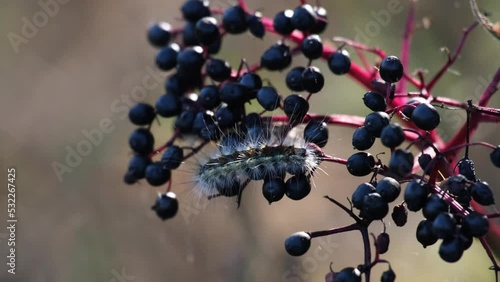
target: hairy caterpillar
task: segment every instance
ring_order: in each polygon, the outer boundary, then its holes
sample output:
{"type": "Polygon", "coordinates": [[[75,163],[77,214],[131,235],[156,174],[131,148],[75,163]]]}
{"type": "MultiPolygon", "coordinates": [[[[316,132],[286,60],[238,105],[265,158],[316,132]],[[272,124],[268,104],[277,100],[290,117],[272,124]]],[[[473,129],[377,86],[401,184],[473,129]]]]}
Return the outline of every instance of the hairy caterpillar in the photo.
{"type": "Polygon", "coordinates": [[[253,180],[258,180],[278,178],[284,180],[286,173],[293,175],[311,175],[318,167],[321,161],[322,151],[314,144],[308,142],[293,130],[289,131],[287,126],[280,127],[273,125],[269,128],[258,126],[247,129],[245,133],[237,132],[232,132],[224,136],[218,145],[219,151],[201,164],[195,176],[195,181],[201,194],[208,196],[220,195],[229,197],[239,195],[248,183],[253,180]]]}

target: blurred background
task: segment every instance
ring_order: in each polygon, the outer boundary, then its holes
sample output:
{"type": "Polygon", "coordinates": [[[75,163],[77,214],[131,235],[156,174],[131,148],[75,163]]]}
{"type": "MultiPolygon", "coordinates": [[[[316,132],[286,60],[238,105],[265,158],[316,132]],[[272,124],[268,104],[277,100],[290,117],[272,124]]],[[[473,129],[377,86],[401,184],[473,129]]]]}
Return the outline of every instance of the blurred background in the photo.
{"type": "MultiPolygon", "coordinates": [[[[351,177],[343,166],[332,164],[321,164],[326,173],[319,173],[314,180],[316,186],[306,199],[296,202],[286,199],[269,206],[262,195],[260,183],[254,183],[246,190],[241,208],[237,209],[233,199],[200,200],[193,195],[192,173],[196,167],[190,161],[174,173],[173,182],[181,204],[178,216],[164,223],[150,210],[158,191],[145,183],[127,187],[122,181],[131,153],[128,147],[128,135],[134,128],[127,119],[125,110],[138,101],[154,102],[163,92],[163,79],[167,74],[157,71],[154,64],[155,49],[146,43],[145,32],[149,24],[162,19],[181,27],[180,0],[117,1],[77,0],[60,0],[50,15],[43,8],[48,1],[1,0],[0,5],[0,78],[1,91],[0,148],[2,178],[5,184],[7,167],[17,168],[17,275],[6,273],[6,263],[1,265],[0,281],[66,282],[247,281],[323,281],[331,262],[335,270],[363,263],[363,249],[360,233],[349,233],[314,240],[310,251],[302,257],[290,257],[284,252],[283,241],[289,234],[303,230],[320,230],[350,224],[351,218],[321,197],[327,194],[345,203],[357,185],[369,179],[351,177]],[[67,154],[87,138],[85,134],[101,129],[103,122],[108,130],[81,159],[70,159],[74,166],[62,174],[54,172],[58,164],[68,164],[67,154]],[[153,77],[153,86],[144,91],[144,77],[153,77]]],[[[494,276],[485,252],[477,241],[458,263],[450,264],[439,259],[437,244],[424,250],[415,238],[415,230],[422,213],[411,213],[406,227],[398,228],[389,219],[388,230],[392,240],[389,251],[384,257],[391,262],[399,281],[494,281],[494,276]]],[[[373,1],[321,1],[328,11],[329,26],[323,35],[326,41],[334,36],[362,37],[366,44],[380,47],[390,54],[398,54],[409,1],[377,0],[373,1]],[[385,21],[376,16],[391,6],[401,7],[385,21]]],[[[430,79],[447,57],[439,48],[448,47],[453,51],[462,34],[462,29],[474,22],[467,0],[432,1],[422,0],[417,3],[417,22],[431,21],[430,27],[415,30],[409,73],[418,68],[429,70],[426,79],[430,79]]],[[[460,58],[435,89],[434,95],[477,100],[500,64],[500,44],[479,27],[471,35],[460,58]]],[[[364,116],[369,113],[360,100],[365,90],[347,77],[332,76],[323,62],[316,62],[328,78],[324,90],[313,98],[311,108],[316,113],[350,113],[364,116]]],[[[225,38],[220,55],[236,66],[243,55],[250,62],[257,62],[261,53],[279,38],[269,33],[263,41],[244,34],[225,38]]],[[[479,177],[489,182],[499,196],[499,171],[490,164],[486,148],[472,148],[471,153],[479,177]]],[[[345,158],[352,154],[351,139],[353,128],[332,127],[326,153],[345,158]]],[[[271,17],[284,8],[294,8],[299,1],[274,1],[248,0],[248,6],[271,17]]],[[[441,134],[449,138],[464,123],[465,115],[460,111],[441,111],[443,121],[439,128],[441,134]]],[[[6,188],[0,190],[1,213],[0,246],[2,263],[7,254],[6,205],[6,188]]],[[[482,125],[474,139],[500,144],[499,125],[482,125]]],[[[158,145],[171,135],[171,120],[161,120],[161,126],[152,126],[158,145]]],[[[491,13],[493,19],[500,20],[500,1],[481,1],[482,8],[491,13]]],[[[284,73],[264,74],[285,94],[284,73]]],[[[224,8],[235,1],[213,1],[212,7],[224,8]]],[[[373,271],[375,282],[386,266],[381,265],[373,271]]],[[[492,99],[492,106],[500,107],[499,94],[492,99]]],[[[382,231],[381,224],[374,224],[371,231],[375,233],[382,231]]],[[[380,145],[369,150],[374,153],[385,151],[380,145]]],[[[297,58],[293,64],[304,64],[305,60],[297,58]]],[[[348,48],[355,61],[355,52],[348,48]]]]}

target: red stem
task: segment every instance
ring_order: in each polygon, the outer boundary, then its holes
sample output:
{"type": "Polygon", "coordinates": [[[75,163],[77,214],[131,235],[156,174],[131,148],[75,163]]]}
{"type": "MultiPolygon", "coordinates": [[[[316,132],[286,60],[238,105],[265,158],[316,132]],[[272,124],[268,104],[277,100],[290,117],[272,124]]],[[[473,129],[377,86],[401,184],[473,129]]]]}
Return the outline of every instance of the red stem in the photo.
{"type": "MultiPolygon", "coordinates": [[[[406,69],[409,65],[409,58],[411,47],[411,37],[413,32],[415,12],[415,1],[411,0],[410,2],[410,6],[405,27],[404,35],[403,37],[401,51],[401,62],[406,69]]],[[[406,92],[406,87],[407,79],[403,78],[396,86],[396,92],[406,92]]]]}

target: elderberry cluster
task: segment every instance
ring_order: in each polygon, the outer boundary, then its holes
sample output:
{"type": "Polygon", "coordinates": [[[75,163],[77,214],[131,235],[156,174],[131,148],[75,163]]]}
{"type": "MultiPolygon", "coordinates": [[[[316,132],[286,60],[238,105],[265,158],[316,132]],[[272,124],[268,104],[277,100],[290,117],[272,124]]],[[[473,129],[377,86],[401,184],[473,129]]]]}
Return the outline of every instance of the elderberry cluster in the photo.
{"type": "MultiPolygon", "coordinates": [[[[327,75],[313,63],[324,58],[332,75],[352,74],[353,67],[345,44],[365,51],[369,48],[344,41],[336,50],[323,44],[320,34],[325,30],[328,21],[326,8],[303,1],[295,8],[281,11],[267,19],[259,12],[251,12],[243,1],[223,9],[211,7],[208,0],[187,0],[180,9],[185,24],[176,29],[164,21],[153,24],[147,31],[147,41],[158,50],[155,59],[156,67],[168,73],[165,83],[165,93],[156,99],[154,105],[139,102],[129,110],[129,119],[137,128],[130,134],[129,144],[133,154],[124,177],[125,184],[133,184],[143,179],[152,186],[167,186],[166,191],[160,194],[152,208],[161,219],[166,220],[175,216],[180,205],[172,189],[172,171],[212,141],[220,147],[221,154],[201,166],[198,176],[213,170],[203,185],[213,184],[216,194],[208,196],[238,197],[239,206],[243,190],[250,181],[263,180],[262,193],[269,203],[281,200],[285,195],[292,200],[301,200],[311,192],[310,178],[321,161],[343,163],[352,176],[372,178],[353,189],[349,208],[332,198],[325,196],[354,219],[355,224],[343,228],[312,232],[297,232],[285,240],[285,249],[292,257],[307,253],[313,238],[355,230],[361,231],[366,250],[370,251],[368,228],[372,222],[386,219],[393,204],[391,217],[398,227],[406,224],[409,211],[422,211],[424,218],[416,229],[417,240],[425,247],[440,241],[439,255],[447,262],[456,262],[472,243],[474,237],[482,238],[489,230],[488,217],[473,210],[472,202],[487,206],[494,204],[493,193],[486,182],[476,177],[474,163],[468,156],[469,143],[442,151],[434,146],[432,136],[442,120],[427,93],[422,79],[420,93],[398,93],[396,84],[406,76],[403,62],[396,56],[382,56],[371,75],[367,69],[364,83],[370,90],[361,99],[370,112],[352,133],[352,147],[358,151],[346,160],[335,159],[322,151],[329,139],[328,125],[334,123],[330,117],[311,114],[309,100],[321,95],[327,75]],[[219,54],[225,36],[246,34],[261,40],[267,32],[277,34],[280,38],[260,55],[260,61],[252,64],[242,57],[239,66],[233,66],[219,54]],[[267,147],[264,141],[273,137],[281,141],[299,124],[305,124],[302,147],[294,145],[267,147]],[[175,131],[169,140],[158,145],[151,131],[154,121],[160,118],[171,118],[175,131]],[[259,74],[262,69],[282,72],[287,90],[279,90],[259,74]],[[392,153],[386,163],[368,152],[377,140],[392,153]],[[465,155],[445,178],[440,171],[449,167],[448,158],[460,148],[466,148],[465,155]],[[229,170],[237,177],[244,173],[246,178],[242,181],[219,177],[229,170]],[[292,65],[295,56],[304,56],[308,61],[307,65],[292,65]],[[244,169],[231,160],[243,157],[249,160],[244,169]],[[257,102],[262,110],[248,113],[247,105],[257,102]],[[395,106],[394,100],[404,96],[406,104],[395,106]],[[250,160],[258,165],[249,168],[250,160]],[[276,112],[283,112],[285,116],[276,116],[276,112]],[[190,145],[183,144],[187,136],[190,145]],[[395,203],[402,195],[402,203],[395,203]],[[264,164],[273,166],[263,169],[264,164]]],[[[380,263],[389,263],[378,256],[388,251],[390,238],[385,230],[372,240],[376,248],[375,260],[353,267],[348,267],[336,272],[332,270],[326,275],[326,281],[360,281],[363,274],[368,278],[371,268],[380,263]]],[[[489,154],[493,164],[500,168],[500,146],[487,145],[494,150],[489,154]]],[[[386,282],[396,280],[391,264],[380,279],[386,282]]],[[[466,109],[469,120],[471,107],[466,109]]]]}

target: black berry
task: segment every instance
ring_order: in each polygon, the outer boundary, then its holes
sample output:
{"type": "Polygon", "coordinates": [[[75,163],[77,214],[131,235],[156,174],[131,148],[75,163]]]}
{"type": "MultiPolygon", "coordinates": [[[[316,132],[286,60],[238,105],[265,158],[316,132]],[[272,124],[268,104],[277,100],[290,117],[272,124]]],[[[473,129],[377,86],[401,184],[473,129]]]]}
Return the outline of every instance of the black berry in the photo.
{"type": "Polygon", "coordinates": [[[159,22],[155,24],[150,26],[147,32],[147,37],[150,44],[156,47],[163,47],[167,45],[170,41],[172,35],[171,32],[171,25],[165,22],[159,22]]]}
{"type": "Polygon", "coordinates": [[[380,75],[383,80],[389,83],[393,83],[397,82],[402,78],[403,74],[403,66],[401,62],[397,57],[393,56],[388,56],[382,60],[379,70],[380,70],[380,75]]]}
{"type": "Polygon", "coordinates": [[[170,180],[171,172],[170,170],[165,168],[161,162],[156,162],[151,164],[146,167],[145,176],[146,179],[149,184],[153,186],[160,186],[166,183],[170,180]]]}
{"type": "Polygon", "coordinates": [[[149,125],[154,119],[156,115],[154,109],[151,105],[143,103],[138,103],[132,107],[129,111],[128,117],[133,124],[141,126],[142,125],[149,125]]]}
{"type": "Polygon", "coordinates": [[[178,201],[174,192],[168,192],[164,194],[159,194],[154,205],[153,204],[152,208],[161,219],[164,220],[171,218],[175,216],[178,210],[178,201]]]}
{"type": "Polygon", "coordinates": [[[429,131],[435,129],[439,125],[440,121],[440,116],[436,109],[431,105],[427,103],[421,103],[414,109],[411,115],[411,119],[415,125],[421,129],[429,131]]]}
{"type": "Polygon", "coordinates": [[[365,126],[361,126],[354,131],[352,138],[352,144],[355,149],[360,150],[366,150],[370,149],[373,145],[375,141],[375,137],[372,133],[367,130],[365,126]]]}
{"type": "Polygon", "coordinates": [[[346,50],[338,50],[334,52],[333,52],[331,56],[329,57],[328,62],[329,69],[335,74],[338,75],[342,75],[348,73],[350,69],[351,65],[349,54],[346,50]]]}
{"type": "Polygon", "coordinates": [[[379,181],[376,186],[376,192],[379,193],[384,200],[389,203],[392,202],[397,199],[401,191],[401,187],[399,182],[393,178],[389,177],[385,177],[379,181]]]}
{"type": "Polygon", "coordinates": [[[358,152],[349,157],[346,164],[346,167],[350,174],[354,175],[355,176],[365,176],[371,173],[375,165],[375,161],[374,157],[370,154],[365,152],[358,152]]]}
{"type": "Polygon", "coordinates": [[[363,99],[364,105],[373,111],[385,111],[387,107],[386,101],[384,96],[376,92],[370,91],[366,93],[365,93],[363,97],[363,99]]]}
{"type": "Polygon", "coordinates": [[[287,180],[286,183],[286,193],[287,197],[293,200],[300,200],[304,198],[309,194],[311,190],[311,186],[309,177],[305,175],[301,174],[297,175],[295,175],[287,180]]]}
{"type": "Polygon", "coordinates": [[[311,238],[309,234],[305,232],[297,232],[288,237],[285,241],[285,249],[289,255],[296,256],[300,256],[306,253],[310,247],[311,243],[311,238]]]}
{"type": "Polygon", "coordinates": [[[381,143],[385,146],[391,148],[397,147],[403,143],[405,139],[405,134],[402,128],[399,124],[395,123],[393,123],[388,125],[383,128],[380,134],[381,143]]]}
{"type": "Polygon", "coordinates": [[[130,136],[129,139],[129,144],[131,149],[135,152],[139,154],[147,154],[153,151],[154,142],[154,138],[150,131],[147,129],[143,128],[139,128],[135,130],[134,130],[130,136]]]}
{"type": "Polygon", "coordinates": [[[304,139],[308,142],[313,143],[322,148],[323,147],[327,144],[329,135],[328,128],[327,124],[324,122],[314,121],[309,123],[308,123],[304,130],[304,139]]]}

